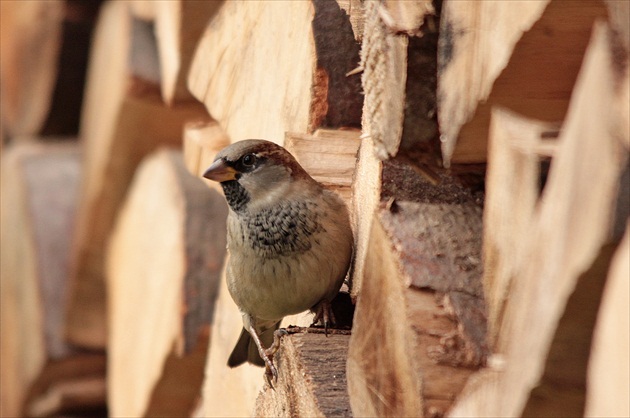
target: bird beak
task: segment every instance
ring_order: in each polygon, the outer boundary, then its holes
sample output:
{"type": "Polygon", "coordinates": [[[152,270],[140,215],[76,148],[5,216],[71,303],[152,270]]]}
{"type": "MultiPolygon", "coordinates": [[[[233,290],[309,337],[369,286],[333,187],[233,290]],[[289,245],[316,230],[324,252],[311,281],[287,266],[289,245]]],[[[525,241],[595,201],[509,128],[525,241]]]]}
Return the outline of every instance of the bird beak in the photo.
{"type": "Polygon", "coordinates": [[[237,171],[233,168],[229,166],[221,159],[217,160],[204,172],[203,177],[211,180],[219,182],[223,182],[236,179],[237,171]]]}

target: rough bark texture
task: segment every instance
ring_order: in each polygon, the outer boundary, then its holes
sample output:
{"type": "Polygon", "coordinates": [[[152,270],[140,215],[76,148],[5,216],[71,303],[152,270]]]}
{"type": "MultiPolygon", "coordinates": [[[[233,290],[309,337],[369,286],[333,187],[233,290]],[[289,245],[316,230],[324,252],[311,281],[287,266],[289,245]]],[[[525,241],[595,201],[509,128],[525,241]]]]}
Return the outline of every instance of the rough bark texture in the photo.
{"type": "Polygon", "coordinates": [[[309,416],[313,417],[352,416],[348,399],[346,376],[346,362],[349,336],[335,333],[333,329],[328,337],[321,334],[304,333],[294,334],[284,338],[278,356],[279,377],[275,390],[266,386],[258,397],[254,411],[254,416],[309,416]]]}
{"type": "Polygon", "coordinates": [[[444,173],[437,173],[437,183],[426,177],[426,170],[407,161],[395,159],[383,163],[382,180],[382,202],[372,225],[363,282],[358,300],[348,362],[350,399],[356,415],[403,415],[442,414],[447,411],[473,370],[484,364],[488,352],[485,342],[485,311],[481,281],[481,209],[477,197],[459,184],[458,180],[444,173]]]}

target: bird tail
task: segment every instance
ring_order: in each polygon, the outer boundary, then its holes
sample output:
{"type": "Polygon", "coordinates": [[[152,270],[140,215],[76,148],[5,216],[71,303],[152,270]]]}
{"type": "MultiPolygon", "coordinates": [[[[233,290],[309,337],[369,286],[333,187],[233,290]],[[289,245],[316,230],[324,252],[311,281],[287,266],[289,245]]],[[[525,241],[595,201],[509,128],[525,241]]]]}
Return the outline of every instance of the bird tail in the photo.
{"type": "MultiPolygon", "coordinates": [[[[258,349],[253,339],[248,331],[244,328],[243,328],[236,344],[228,360],[228,366],[232,368],[240,365],[246,362],[259,366],[264,367],[265,363],[259,354],[258,349]]],[[[280,327],[280,322],[276,322],[272,327],[261,331],[258,331],[260,339],[266,349],[272,345],[274,338],[274,332],[280,327]]]]}

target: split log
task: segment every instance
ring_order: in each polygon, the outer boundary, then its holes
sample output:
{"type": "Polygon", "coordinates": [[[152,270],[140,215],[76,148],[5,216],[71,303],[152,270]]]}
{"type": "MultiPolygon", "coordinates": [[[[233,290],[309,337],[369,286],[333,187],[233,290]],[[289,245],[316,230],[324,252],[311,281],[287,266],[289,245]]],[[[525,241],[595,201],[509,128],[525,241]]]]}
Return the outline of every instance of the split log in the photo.
{"type": "Polygon", "coordinates": [[[451,161],[465,163],[486,161],[488,131],[491,108],[496,105],[504,106],[525,116],[551,122],[563,121],[593,23],[598,18],[606,18],[606,7],[602,2],[587,0],[572,2],[556,0],[504,2],[453,1],[444,3],[438,51],[438,103],[444,163],[448,166],[451,161]]]}
{"type": "Polygon", "coordinates": [[[361,289],[358,299],[348,357],[348,379],[350,399],[353,414],[363,416],[395,416],[442,415],[447,411],[473,371],[484,363],[487,352],[485,345],[485,317],[481,276],[481,209],[478,198],[445,173],[436,173],[436,179],[429,179],[412,163],[397,158],[382,163],[382,199],[371,227],[361,289]]]}
{"type": "Polygon", "coordinates": [[[360,292],[365,274],[365,268],[373,220],[380,200],[381,192],[381,180],[382,162],[377,156],[374,143],[370,136],[362,136],[361,144],[359,149],[352,186],[353,201],[351,207],[352,225],[355,237],[353,271],[350,279],[352,297],[355,301],[360,292]]]}
{"type": "Polygon", "coordinates": [[[289,133],[285,134],[285,147],[311,176],[325,187],[338,193],[344,200],[349,209],[352,200],[351,191],[352,180],[357,158],[357,154],[360,142],[360,132],[355,130],[342,130],[320,129],[312,135],[289,133]]]}
{"type": "Polygon", "coordinates": [[[284,416],[335,417],[352,416],[347,392],[346,371],[346,362],[349,336],[331,330],[327,337],[320,333],[298,333],[283,338],[281,347],[275,357],[279,375],[274,390],[267,385],[257,398],[254,416],[284,416]]]}
{"type": "Polygon", "coordinates": [[[64,18],[62,24],[61,46],[57,63],[58,73],[52,94],[48,114],[39,134],[44,140],[48,137],[63,136],[77,137],[79,131],[80,119],[92,36],[101,3],[101,0],[83,2],[79,1],[65,0],[64,5],[64,18]]]}
{"type": "Polygon", "coordinates": [[[68,414],[86,415],[91,414],[104,414],[106,409],[105,376],[106,358],[103,353],[78,352],[74,355],[49,363],[44,371],[30,389],[28,398],[24,406],[24,416],[58,416],[68,414]]]}
{"type": "Polygon", "coordinates": [[[136,167],[144,156],[162,145],[180,146],[184,122],[207,115],[202,106],[195,103],[179,103],[169,107],[162,102],[158,86],[139,78],[138,74],[154,74],[155,54],[143,57],[138,54],[154,51],[156,45],[139,43],[151,40],[151,36],[141,36],[147,28],[136,22],[133,27],[127,4],[123,2],[104,3],[96,31],[88,78],[88,83],[81,127],[81,136],[84,143],[84,172],[73,249],[72,272],[73,290],[68,303],[67,331],[68,339],[75,344],[90,348],[104,348],[106,339],[104,266],[105,246],[116,215],[136,167]]]}
{"type": "Polygon", "coordinates": [[[227,208],[223,197],[205,187],[204,183],[187,172],[180,152],[163,150],[151,155],[139,166],[113,231],[107,258],[108,318],[109,329],[108,348],[108,403],[110,415],[119,416],[142,416],[148,411],[157,416],[171,414],[179,416],[190,415],[201,388],[210,326],[221,268],[225,255],[225,238],[227,208]]]}
{"type": "Polygon", "coordinates": [[[186,81],[196,46],[210,19],[220,7],[222,2],[216,1],[179,0],[175,1],[157,1],[135,0],[130,4],[133,15],[141,19],[153,22],[160,65],[160,81],[162,96],[167,105],[179,101],[187,101],[193,99],[186,86],[186,81]]]}
{"type": "Polygon", "coordinates": [[[3,128],[9,136],[26,135],[35,135],[39,133],[47,117],[51,102],[57,74],[59,53],[61,44],[62,24],[64,13],[64,2],[60,0],[38,2],[6,1],[0,2],[1,29],[0,34],[0,48],[2,52],[2,60],[0,66],[0,84],[3,128]]]}
{"type": "Polygon", "coordinates": [[[362,103],[360,80],[357,76],[345,76],[357,66],[359,47],[354,38],[348,17],[335,1],[315,0],[295,3],[267,2],[233,1],[225,3],[211,21],[197,49],[188,80],[189,87],[194,96],[205,104],[211,116],[219,122],[233,142],[248,138],[263,138],[282,144],[285,132],[311,132],[320,127],[359,127],[362,103]],[[274,66],[272,72],[261,69],[270,65],[274,66]]]}
{"type": "Polygon", "coordinates": [[[362,0],[336,0],[340,8],[344,10],[347,15],[349,16],[349,20],[353,31],[355,40],[361,42],[363,37],[364,27],[364,5],[362,0]]]}
{"type": "Polygon", "coordinates": [[[484,208],[484,261],[485,265],[484,282],[486,301],[488,309],[489,342],[493,345],[497,338],[506,302],[509,298],[512,281],[526,261],[519,258],[525,256],[520,246],[529,239],[531,231],[531,223],[534,218],[541,188],[541,180],[547,174],[541,171],[542,164],[555,155],[559,126],[517,116],[509,111],[502,109],[495,109],[490,127],[489,150],[489,162],[486,179],[486,196],[484,208]]]}
{"type": "MultiPolygon", "coordinates": [[[[104,380],[104,354],[82,354],[65,342],[63,330],[65,315],[64,301],[68,290],[68,260],[80,173],[79,151],[75,143],[41,143],[24,139],[17,145],[6,150],[2,159],[2,193],[1,204],[2,254],[0,287],[2,317],[1,346],[2,372],[2,416],[17,416],[30,414],[31,408],[38,410],[39,399],[52,387],[85,379],[104,380]]],[[[59,402],[44,408],[52,415],[61,414],[68,409],[90,408],[95,397],[78,392],[71,405],[59,402]]],[[[96,394],[96,403],[104,407],[104,390],[96,394]]]]}
{"type": "Polygon", "coordinates": [[[394,2],[385,5],[378,2],[370,2],[366,4],[365,21],[365,35],[361,51],[362,81],[365,97],[363,113],[363,132],[372,138],[378,156],[382,160],[396,155],[399,148],[410,149],[421,149],[425,152],[434,151],[434,144],[437,140],[437,124],[435,112],[435,84],[437,36],[437,17],[430,1],[412,2],[394,2]],[[408,31],[423,36],[409,36],[397,34],[399,26],[408,28],[408,31]],[[416,26],[412,30],[409,22],[404,22],[403,15],[408,18],[412,16],[416,26]],[[413,13],[407,14],[401,12],[407,8],[411,8],[413,13]],[[398,22],[391,13],[403,20],[398,22]]]}
{"type": "Polygon", "coordinates": [[[585,410],[585,416],[593,417],[602,416],[630,416],[630,363],[628,354],[630,350],[630,286],[629,256],[630,252],[630,224],[626,224],[626,233],[614,256],[604,292],[595,330],[591,355],[588,368],[587,394],[585,410]]]}
{"type": "Polygon", "coordinates": [[[356,238],[354,273],[352,279],[352,294],[355,299],[359,295],[362,284],[369,238],[374,214],[380,198],[381,165],[380,161],[396,155],[402,149],[424,154],[423,158],[436,160],[439,152],[435,111],[435,57],[437,45],[437,17],[431,1],[409,2],[390,1],[385,3],[369,2],[365,4],[365,32],[361,52],[362,81],[365,97],[363,112],[363,138],[353,186],[353,212],[362,216],[355,216],[354,227],[356,238]]]}
{"type": "MultiPolygon", "coordinates": [[[[610,242],[614,221],[611,217],[617,203],[620,185],[619,179],[627,164],[627,150],[624,146],[629,134],[615,110],[620,93],[616,85],[628,75],[624,68],[616,65],[613,52],[614,36],[605,23],[598,23],[595,27],[565,122],[562,127],[547,180],[536,207],[529,217],[525,242],[502,242],[501,246],[515,248],[518,253],[510,282],[510,294],[495,325],[497,330],[494,345],[499,367],[481,373],[465,390],[452,412],[456,416],[511,416],[523,414],[553,415],[559,411],[573,415],[582,415],[584,411],[587,361],[592,339],[593,315],[600,303],[601,287],[606,278],[610,256],[606,249],[610,242]]],[[[509,122],[505,113],[495,111],[493,135],[510,131],[498,126],[518,126],[509,122]]],[[[511,187],[530,195],[539,193],[538,183],[525,177],[523,183],[511,187]]],[[[489,179],[488,186],[514,182],[520,175],[517,169],[513,178],[503,171],[504,179],[489,179]]],[[[487,273],[496,277],[491,283],[505,283],[504,279],[499,279],[493,265],[488,265],[487,273]]],[[[492,141],[512,142],[510,136],[492,141]]],[[[489,175],[493,176],[501,171],[489,169],[489,175]]],[[[488,242],[499,242],[491,237],[487,237],[488,242]]],[[[488,189],[488,195],[494,194],[496,190],[488,189]]],[[[498,258],[508,254],[496,252],[498,258]]],[[[501,164],[491,159],[490,165],[501,164]]],[[[522,143],[531,143],[526,137],[522,143]]],[[[516,233],[515,240],[523,237],[516,233]]]]}

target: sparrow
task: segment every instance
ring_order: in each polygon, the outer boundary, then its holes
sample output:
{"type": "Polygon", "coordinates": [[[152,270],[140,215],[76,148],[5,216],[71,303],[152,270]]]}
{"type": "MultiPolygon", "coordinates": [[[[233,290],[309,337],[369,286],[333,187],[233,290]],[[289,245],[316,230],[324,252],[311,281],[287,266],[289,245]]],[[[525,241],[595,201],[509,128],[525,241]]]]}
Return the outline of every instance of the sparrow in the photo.
{"type": "Polygon", "coordinates": [[[316,314],[312,323],[335,324],[330,302],[337,295],[349,268],[353,251],[353,238],[347,208],[338,194],[326,189],[309,175],[286,149],[272,142],[263,140],[242,140],[222,149],[202,176],[220,183],[229,207],[227,225],[227,241],[229,257],[226,270],[227,285],[231,296],[242,314],[243,328],[237,343],[228,360],[228,366],[235,367],[247,362],[265,367],[265,378],[272,388],[271,379],[277,381],[277,371],[272,358],[279,347],[280,337],[287,333],[278,328],[283,317],[309,310],[316,314]]]}

